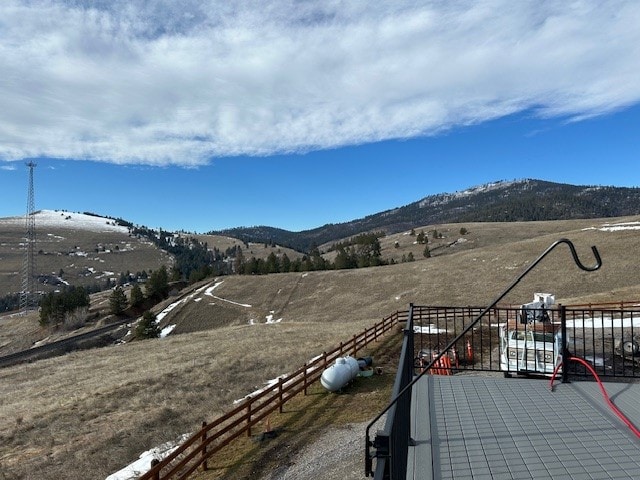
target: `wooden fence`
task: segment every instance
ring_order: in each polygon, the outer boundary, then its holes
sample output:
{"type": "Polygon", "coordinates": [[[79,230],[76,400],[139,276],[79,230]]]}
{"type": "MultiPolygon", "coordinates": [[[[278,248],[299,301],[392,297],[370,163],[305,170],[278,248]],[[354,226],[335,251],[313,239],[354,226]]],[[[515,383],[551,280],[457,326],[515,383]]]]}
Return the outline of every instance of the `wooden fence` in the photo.
{"type": "Polygon", "coordinates": [[[284,404],[300,392],[307,393],[307,388],[319,379],[326,368],[336,359],[345,355],[354,355],[369,344],[375,341],[400,321],[407,321],[408,311],[394,313],[375,325],[354,336],[348,342],[341,342],[339,346],[313,359],[294,372],[281,377],[272,385],[247,397],[239,406],[209,423],[203,422],[201,430],[195,433],[164,459],[155,463],[149,471],[140,477],[141,480],[185,479],[200,467],[207,471],[207,461],[216,453],[242,435],[252,436],[252,427],[276,410],[283,411],[284,404]]]}

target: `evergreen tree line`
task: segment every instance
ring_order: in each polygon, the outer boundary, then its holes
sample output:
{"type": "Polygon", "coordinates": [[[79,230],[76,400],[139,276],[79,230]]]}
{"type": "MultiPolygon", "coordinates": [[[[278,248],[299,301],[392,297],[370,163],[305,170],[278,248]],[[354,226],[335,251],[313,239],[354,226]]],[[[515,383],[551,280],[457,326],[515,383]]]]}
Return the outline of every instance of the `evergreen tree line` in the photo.
{"type": "MultiPolygon", "coordinates": [[[[151,273],[145,285],[145,293],[143,294],[139,284],[134,284],[131,291],[129,300],[121,286],[116,286],[109,297],[110,313],[118,315],[123,314],[129,306],[136,308],[142,305],[147,298],[156,303],[168,297],[169,291],[169,276],[166,266],[162,267],[151,273]]],[[[50,292],[42,297],[39,304],[40,310],[40,325],[58,325],[64,322],[66,317],[79,309],[88,308],[90,304],[89,292],[85,287],[66,286],[61,292],[50,292]]]]}
{"type": "Polygon", "coordinates": [[[380,234],[361,234],[347,241],[338,243],[331,247],[337,252],[334,262],[324,259],[317,247],[313,248],[309,254],[293,260],[288,257],[286,253],[280,257],[271,252],[266,259],[252,257],[246,260],[241,249],[237,247],[234,265],[235,272],[239,274],[262,274],[330,270],[362,268],[388,264],[381,257],[381,248],[379,240],[380,234]]]}
{"type": "Polygon", "coordinates": [[[172,275],[172,279],[182,279],[193,283],[201,280],[209,276],[223,275],[232,273],[231,261],[228,254],[223,254],[217,247],[209,250],[207,242],[203,243],[192,237],[177,236],[172,233],[161,230],[157,231],[145,227],[136,227],[131,230],[132,234],[146,237],[159,248],[166,251],[174,257],[175,261],[173,269],[178,274],[172,275]]]}
{"type": "Polygon", "coordinates": [[[40,301],[40,321],[41,325],[60,324],[64,322],[66,316],[72,312],[81,308],[88,308],[90,302],[89,293],[84,287],[66,286],[61,292],[51,292],[43,296],[40,301]]]}

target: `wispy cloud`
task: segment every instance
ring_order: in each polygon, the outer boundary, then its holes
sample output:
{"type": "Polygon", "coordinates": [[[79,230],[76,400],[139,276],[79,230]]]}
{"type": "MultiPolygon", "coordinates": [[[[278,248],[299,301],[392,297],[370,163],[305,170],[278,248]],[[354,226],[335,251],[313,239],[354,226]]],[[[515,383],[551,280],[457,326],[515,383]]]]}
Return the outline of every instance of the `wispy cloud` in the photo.
{"type": "Polygon", "coordinates": [[[84,158],[119,163],[199,165],[216,156],[261,155],[335,147],[387,139],[436,134],[452,127],[477,123],[526,110],[539,117],[563,117],[576,120],[609,113],[640,101],[640,1],[554,2],[498,0],[474,2],[391,2],[285,1],[277,2],[179,1],[133,2],[122,0],[105,2],[38,0],[4,0],[0,7],[0,159],[11,160],[44,156],[73,159],[84,158]]]}
{"type": "Polygon", "coordinates": [[[14,171],[18,169],[17,168],[14,164],[3,164],[5,165],[0,165],[0,170],[10,171],[14,171]]]}

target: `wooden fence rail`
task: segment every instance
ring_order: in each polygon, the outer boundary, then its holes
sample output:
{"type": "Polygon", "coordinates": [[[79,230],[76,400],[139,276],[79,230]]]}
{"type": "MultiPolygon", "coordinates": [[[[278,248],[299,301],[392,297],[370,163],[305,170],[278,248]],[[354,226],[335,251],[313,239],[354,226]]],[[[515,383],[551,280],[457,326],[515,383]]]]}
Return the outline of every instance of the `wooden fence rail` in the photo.
{"type": "Polygon", "coordinates": [[[301,392],[307,393],[307,388],[319,379],[326,368],[336,359],[345,355],[354,355],[369,344],[376,341],[399,322],[406,321],[408,317],[408,311],[399,311],[385,318],[380,322],[348,340],[332,350],[316,357],[292,373],[279,377],[276,382],[260,391],[248,395],[237,407],[209,423],[203,422],[201,430],[192,435],[169,455],[155,465],[146,473],[141,476],[139,480],[154,480],[185,479],[201,466],[206,471],[208,459],[235,439],[243,435],[251,436],[252,427],[264,419],[277,409],[281,412],[285,403],[301,392]]]}

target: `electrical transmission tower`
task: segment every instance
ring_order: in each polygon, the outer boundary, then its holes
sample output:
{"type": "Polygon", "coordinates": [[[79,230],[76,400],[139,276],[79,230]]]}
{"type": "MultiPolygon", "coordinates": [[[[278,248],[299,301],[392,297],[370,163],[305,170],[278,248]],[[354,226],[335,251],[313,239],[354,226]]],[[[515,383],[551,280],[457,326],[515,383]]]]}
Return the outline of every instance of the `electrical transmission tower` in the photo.
{"type": "Polygon", "coordinates": [[[36,307],[35,276],[36,269],[35,262],[36,231],[35,220],[35,208],[34,191],[33,174],[36,163],[30,162],[26,164],[29,169],[29,181],[27,205],[26,220],[26,229],[25,250],[22,273],[22,286],[20,298],[20,310],[24,313],[36,307]]]}

